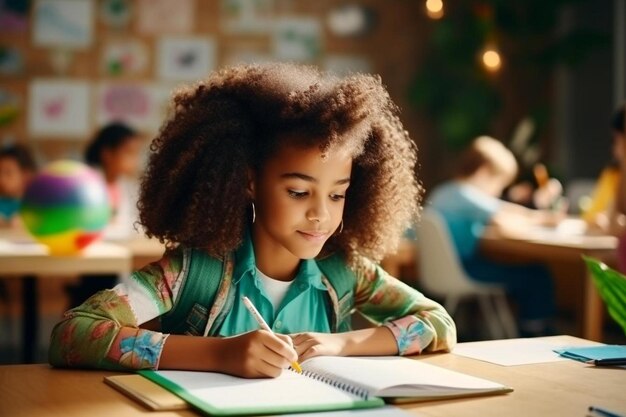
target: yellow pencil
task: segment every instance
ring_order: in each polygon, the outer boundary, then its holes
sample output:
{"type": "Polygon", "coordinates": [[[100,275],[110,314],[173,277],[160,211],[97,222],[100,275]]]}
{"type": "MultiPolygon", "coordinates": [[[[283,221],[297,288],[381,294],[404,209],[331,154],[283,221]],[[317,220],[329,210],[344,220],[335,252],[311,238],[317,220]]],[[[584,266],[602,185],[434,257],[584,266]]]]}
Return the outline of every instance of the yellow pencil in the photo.
{"type": "MultiPolygon", "coordinates": [[[[268,325],[255,307],[249,299],[248,297],[243,296],[242,299],[246,307],[250,312],[261,328],[273,334],[274,333],[268,325]]],[[[302,369],[297,361],[291,362],[291,366],[297,373],[302,373],[302,369]]]]}

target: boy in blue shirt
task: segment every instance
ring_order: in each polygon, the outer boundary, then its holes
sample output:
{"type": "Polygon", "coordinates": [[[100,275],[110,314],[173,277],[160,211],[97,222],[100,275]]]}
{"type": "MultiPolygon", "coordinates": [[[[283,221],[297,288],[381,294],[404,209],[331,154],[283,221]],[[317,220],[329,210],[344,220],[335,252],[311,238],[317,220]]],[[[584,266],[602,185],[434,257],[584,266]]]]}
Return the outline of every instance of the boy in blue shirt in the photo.
{"type": "Polygon", "coordinates": [[[436,187],[430,197],[430,206],[439,212],[446,221],[463,266],[470,277],[480,282],[502,284],[518,305],[520,331],[523,336],[539,336],[551,333],[551,320],[555,311],[553,282],[549,272],[543,265],[525,264],[501,264],[485,258],[478,252],[478,243],[487,225],[494,226],[501,233],[510,235],[523,233],[530,225],[553,225],[560,220],[563,214],[546,211],[529,209],[520,205],[507,202],[499,198],[505,188],[512,183],[517,174],[517,163],[512,153],[500,142],[490,137],[483,136],[474,140],[469,149],[462,155],[455,178],[436,187]]]}

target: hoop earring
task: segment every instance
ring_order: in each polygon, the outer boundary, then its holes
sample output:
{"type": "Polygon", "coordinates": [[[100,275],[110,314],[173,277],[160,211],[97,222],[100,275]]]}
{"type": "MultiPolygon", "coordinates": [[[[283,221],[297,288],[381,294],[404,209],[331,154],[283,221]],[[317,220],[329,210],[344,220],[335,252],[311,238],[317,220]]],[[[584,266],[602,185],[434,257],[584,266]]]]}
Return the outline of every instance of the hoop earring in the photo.
{"type": "Polygon", "coordinates": [[[343,219],[342,219],[339,226],[339,230],[338,234],[341,234],[343,230],[344,224],[343,219]]]}
{"type": "Polygon", "coordinates": [[[254,202],[251,202],[252,210],[252,222],[254,225],[256,218],[255,206],[254,202]]]}

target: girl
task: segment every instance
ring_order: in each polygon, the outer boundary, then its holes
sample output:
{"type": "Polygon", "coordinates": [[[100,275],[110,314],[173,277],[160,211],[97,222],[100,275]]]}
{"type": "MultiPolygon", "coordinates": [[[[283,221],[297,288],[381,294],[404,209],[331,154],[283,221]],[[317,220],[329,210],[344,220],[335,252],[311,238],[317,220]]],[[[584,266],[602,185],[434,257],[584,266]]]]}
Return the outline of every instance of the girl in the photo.
{"type": "Polygon", "coordinates": [[[318,355],[404,355],[451,349],[456,341],[456,327],[447,312],[438,304],[387,274],[375,262],[394,249],[401,234],[415,217],[421,189],[415,178],[416,149],[396,115],[397,110],[378,78],[361,74],[338,80],[319,73],[312,68],[288,64],[240,66],[220,71],[197,85],[180,91],[174,96],[173,113],[151,145],[152,152],[139,199],[140,221],[147,232],[170,246],[161,260],[133,274],[127,282],[95,295],[78,308],[69,311],[53,331],[49,359],[53,365],[115,369],[164,368],[216,371],[246,377],[275,377],[292,362],[318,355]],[[354,308],[379,327],[350,332],[349,317],[354,308]],[[250,298],[274,333],[261,330],[243,303],[242,296],[250,298]]]}
{"type": "Polygon", "coordinates": [[[111,224],[109,224],[105,234],[110,236],[127,235],[132,231],[132,224],[137,218],[133,203],[136,199],[136,192],[133,192],[132,179],[137,176],[140,165],[140,158],[142,146],[142,138],[137,132],[125,124],[118,122],[113,122],[100,129],[85,151],[85,160],[91,166],[101,171],[107,186],[112,207],[113,214],[111,224]]]}
{"type": "MultiPolygon", "coordinates": [[[[125,239],[130,237],[133,232],[133,224],[137,219],[137,214],[133,204],[137,199],[137,186],[133,179],[137,174],[140,164],[140,157],[142,145],[142,138],[137,132],[125,124],[118,122],[113,122],[100,128],[85,150],[85,161],[92,167],[100,171],[106,184],[112,211],[112,216],[103,233],[104,237],[108,239],[125,239]]],[[[75,284],[66,285],[66,290],[69,297],[69,307],[77,307],[97,291],[114,286],[119,278],[115,275],[84,276],[75,284]]]]}
{"type": "Polygon", "coordinates": [[[15,144],[0,149],[0,227],[17,227],[22,225],[18,215],[21,201],[28,185],[36,173],[37,169],[36,163],[29,148],[25,145],[15,144]]]}

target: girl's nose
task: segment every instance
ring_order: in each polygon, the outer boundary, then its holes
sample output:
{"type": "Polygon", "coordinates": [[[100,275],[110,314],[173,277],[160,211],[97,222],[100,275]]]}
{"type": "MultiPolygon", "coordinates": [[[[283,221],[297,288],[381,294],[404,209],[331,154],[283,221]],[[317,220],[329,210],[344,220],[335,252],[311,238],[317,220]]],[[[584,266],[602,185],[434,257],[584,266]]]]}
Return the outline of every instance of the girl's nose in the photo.
{"type": "Polygon", "coordinates": [[[319,201],[319,202],[310,208],[307,213],[307,219],[312,222],[321,223],[327,221],[330,217],[327,205],[323,201],[319,201]]]}

